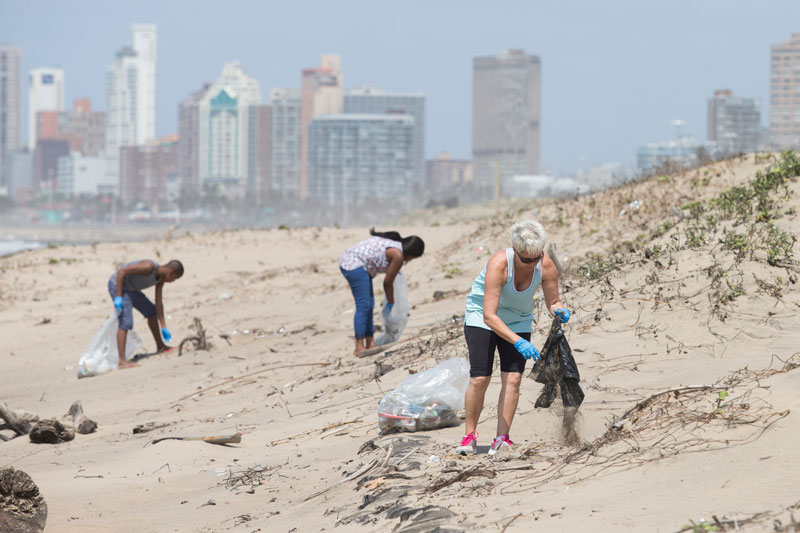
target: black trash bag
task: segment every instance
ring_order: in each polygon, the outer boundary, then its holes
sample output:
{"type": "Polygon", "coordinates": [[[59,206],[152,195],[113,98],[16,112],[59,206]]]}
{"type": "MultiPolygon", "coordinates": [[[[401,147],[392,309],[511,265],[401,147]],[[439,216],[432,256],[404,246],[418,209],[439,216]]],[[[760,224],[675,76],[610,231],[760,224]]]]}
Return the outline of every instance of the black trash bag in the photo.
{"type": "Polygon", "coordinates": [[[544,388],[535,403],[535,407],[550,407],[560,389],[563,406],[567,408],[579,408],[584,398],[584,393],[579,384],[580,378],[577,366],[566,338],[561,328],[561,321],[556,316],[553,320],[548,337],[541,352],[541,359],[534,364],[531,373],[536,382],[544,384],[544,388]]]}

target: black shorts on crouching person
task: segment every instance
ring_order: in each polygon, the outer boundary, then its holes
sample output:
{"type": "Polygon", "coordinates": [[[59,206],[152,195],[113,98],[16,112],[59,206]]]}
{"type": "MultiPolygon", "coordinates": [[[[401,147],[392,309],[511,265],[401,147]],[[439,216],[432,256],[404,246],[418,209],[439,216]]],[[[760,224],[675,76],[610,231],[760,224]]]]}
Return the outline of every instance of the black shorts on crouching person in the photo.
{"type": "MultiPolygon", "coordinates": [[[[464,326],[464,332],[469,352],[470,366],[470,377],[478,377],[491,376],[493,368],[495,349],[499,352],[501,372],[516,372],[523,373],[526,365],[526,360],[516,349],[513,344],[501,338],[494,331],[474,326],[464,326]]],[[[516,334],[529,341],[531,336],[530,332],[516,334]]]]}

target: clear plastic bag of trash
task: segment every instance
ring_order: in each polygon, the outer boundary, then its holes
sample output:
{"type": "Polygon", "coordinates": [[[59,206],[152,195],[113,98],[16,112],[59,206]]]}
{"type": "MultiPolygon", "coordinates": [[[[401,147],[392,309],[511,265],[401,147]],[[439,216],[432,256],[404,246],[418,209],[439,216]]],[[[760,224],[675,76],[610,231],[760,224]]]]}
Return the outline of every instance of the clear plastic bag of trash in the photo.
{"type": "Polygon", "coordinates": [[[393,283],[394,304],[391,311],[388,310],[386,297],[384,296],[381,316],[384,328],[384,333],[377,337],[375,341],[377,345],[382,345],[397,341],[400,337],[407,324],[410,307],[408,297],[407,281],[402,272],[398,272],[393,283]]]}
{"type": "MultiPolygon", "coordinates": [[[[80,358],[78,365],[78,377],[81,378],[99,375],[118,368],[119,361],[116,337],[118,326],[117,314],[113,312],[98,331],[80,358]]],[[[126,345],[126,360],[130,360],[143,343],[138,334],[130,329],[127,334],[126,345]]]]}
{"type": "Polygon", "coordinates": [[[412,432],[452,426],[459,423],[458,412],[463,409],[466,390],[469,380],[469,364],[464,358],[451,358],[426,371],[409,376],[392,391],[382,398],[378,406],[379,429],[385,433],[401,431],[412,432]]]}

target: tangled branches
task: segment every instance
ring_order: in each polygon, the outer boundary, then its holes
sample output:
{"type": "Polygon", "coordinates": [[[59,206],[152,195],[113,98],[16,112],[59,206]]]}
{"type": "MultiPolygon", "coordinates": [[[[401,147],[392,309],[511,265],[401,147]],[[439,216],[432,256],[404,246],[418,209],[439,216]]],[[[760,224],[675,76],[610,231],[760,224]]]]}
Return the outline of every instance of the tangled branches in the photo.
{"type": "MultiPolygon", "coordinates": [[[[556,479],[567,478],[572,483],[588,479],[610,469],[619,470],[636,467],[680,454],[708,451],[753,442],[777,421],[787,416],[789,411],[774,412],[771,405],[754,393],[760,388],[759,380],[798,368],[798,363],[789,362],[779,369],[768,368],[759,372],[746,369],[738,370],[717,384],[678,388],[660,392],[639,402],[614,421],[603,435],[574,452],[551,458],[552,466],[519,479],[500,489],[503,494],[520,492],[538,488],[556,479]]],[[[541,455],[539,450],[530,449],[522,453],[526,456],[541,455]]]]}

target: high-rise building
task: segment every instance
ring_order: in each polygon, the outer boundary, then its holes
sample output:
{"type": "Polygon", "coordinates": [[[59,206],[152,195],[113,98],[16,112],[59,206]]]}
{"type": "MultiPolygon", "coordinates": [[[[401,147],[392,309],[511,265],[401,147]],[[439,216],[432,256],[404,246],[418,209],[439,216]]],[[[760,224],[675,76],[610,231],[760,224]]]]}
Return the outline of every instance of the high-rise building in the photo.
{"type": "Polygon", "coordinates": [[[346,206],[369,199],[411,199],[409,193],[414,184],[414,118],[409,115],[376,115],[340,114],[315,117],[309,128],[309,197],[324,205],[333,206],[346,206]]]}
{"type": "Polygon", "coordinates": [[[308,183],[309,177],[308,168],[309,126],[312,120],[318,116],[341,113],[343,104],[342,99],[342,79],[341,60],[339,55],[327,54],[321,57],[320,68],[304,69],[301,74],[301,109],[300,132],[300,173],[299,196],[301,200],[308,196],[308,183]]]}
{"type": "Polygon", "coordinates": [[[173,135],[145,145],[122,147],[120,153],[120,197],[124,205],[131,206],[142,201],[156,211],[161,203],[166,201],[165,193],[167,180],[178,172],[178,152],[177,137],[173,135]]]}
{"type": "Polygon", "coordinates": [[[267,200],[271,187],[270,179],[271,175],[272,127],[272,108],[268,105],[255,105],[250,107],[249,134],[248,133],[249,145],[248,153],[250,160],[248,164],[249,172],[247,188],[249,197],[253,199],[258,205],[262,204],[267,200]]]}
{"type": "Polygon", "coordinates": [[[90,157],[99,156],[104,149],[105,141],[105,113],[92,111],[90,99],[76,99],[73,111],[41,111],[37,113],[36,122],[37,140],[44,139],[60,139],[68,141],[71,150],[90,157]]]}
{"type": "Polygon", "coordinates": [[[35,150],[37,138],[37,113],[44,111],[64,111],[64,71],[60,68],[38,68],[30,71],[29,78],[28,121],[28,146],[30,150],[35,150]]]}
{"type": "Polygon", "coordinates": [[[746,98],[734,97],[731,90],[716,90],[713,98],[708,100],[708,140],[716,142],[722,151],[732,154],[743,152],[751,152],[757,150],[759,146],[760,130],[760,101],[755,98],[746,98]]]}
{"type": "Polygon", "coordinates": [[[180,103],[178,119],[179,136],[178,147],[180,191],[186,193],[199,191],[199,151],[200,119],[199,104],[211,84],[205,83],[201,89],[193,93],[184,101],[180,103]]]}
{"type": "Polygon", "coordinates": [[[372,114],[408,115],[414,118],[413,155],[415,188],[420,188],[424,185],[425,171],[425,161],[424,157],[425,143],[425,98],[423,93],[387,93],[371,87],[362,87],[348,91],[344,96],[343,109],[345,113],[372,114]]]}
{"type": "Polygon", "coordinates": [[[497,177],[502,182],[513,175],[531,175],[539,173],[540,159],[540,60],[538,56],[528,55],[521,50],[507,50],[500,55],[488,57],[476,57],[473,61],[473,107],[472,148],[474,177],[477,185],[492,191],[497,177]]]}
{"type": "Polygon", "coordinates": [[[34,153],[26,149],[6,153],[5,159],[6,171],[6,184],[9,197],[19,203],[25,203],[35,199],[34,161],[33,158],[34,153]]]}
{"type": "Polygon", "coordinates": [[[790,40],[771,47],[771,80],[770,103],[770,136],[773,147],[781,150],[788,149],[797,149],[800,145],[800,33],[795,33],[790,40]]]}
{"type": "Polygon", "coordinates": [[[17,46],[0,44],[0,186],[4,183],[5,170],[4,159],[6,154],[18,150],[21,146],[21,48],[17,46]]]}
{"type": "Polygon", "coordinates": [[[113,62],[107,69],[107,103],[105,151],[108,162],[107,172],[112,183],[119,175],[119,149],[124,146],[142,145],[156,138],[156,25],[134,25],[132,27],[132,46],[126,46],[118,51],[113,62]]]}
{"type": "Polygon", "coordinates": [[[285,198],[298,198],[300,191],[300,141],[301,101],[299,89],[272,89],[270,95],[270,102],[272,110],[271,165],[271,190],[281,195],[285,198]]]}
{"type": "Polygon", "coordinates": [[[238,61],[225,64],[220,78],[211,85],[199,102],[199,177],[201,185],[209,183],[226,186],[245,186],[254,172],[251,167],[253,160],[250,156],[251,145],[249,136],[251,116],[250,107],[260,105],[260,88],[258,82],[246,73],[240,63],[238,61]]]}

